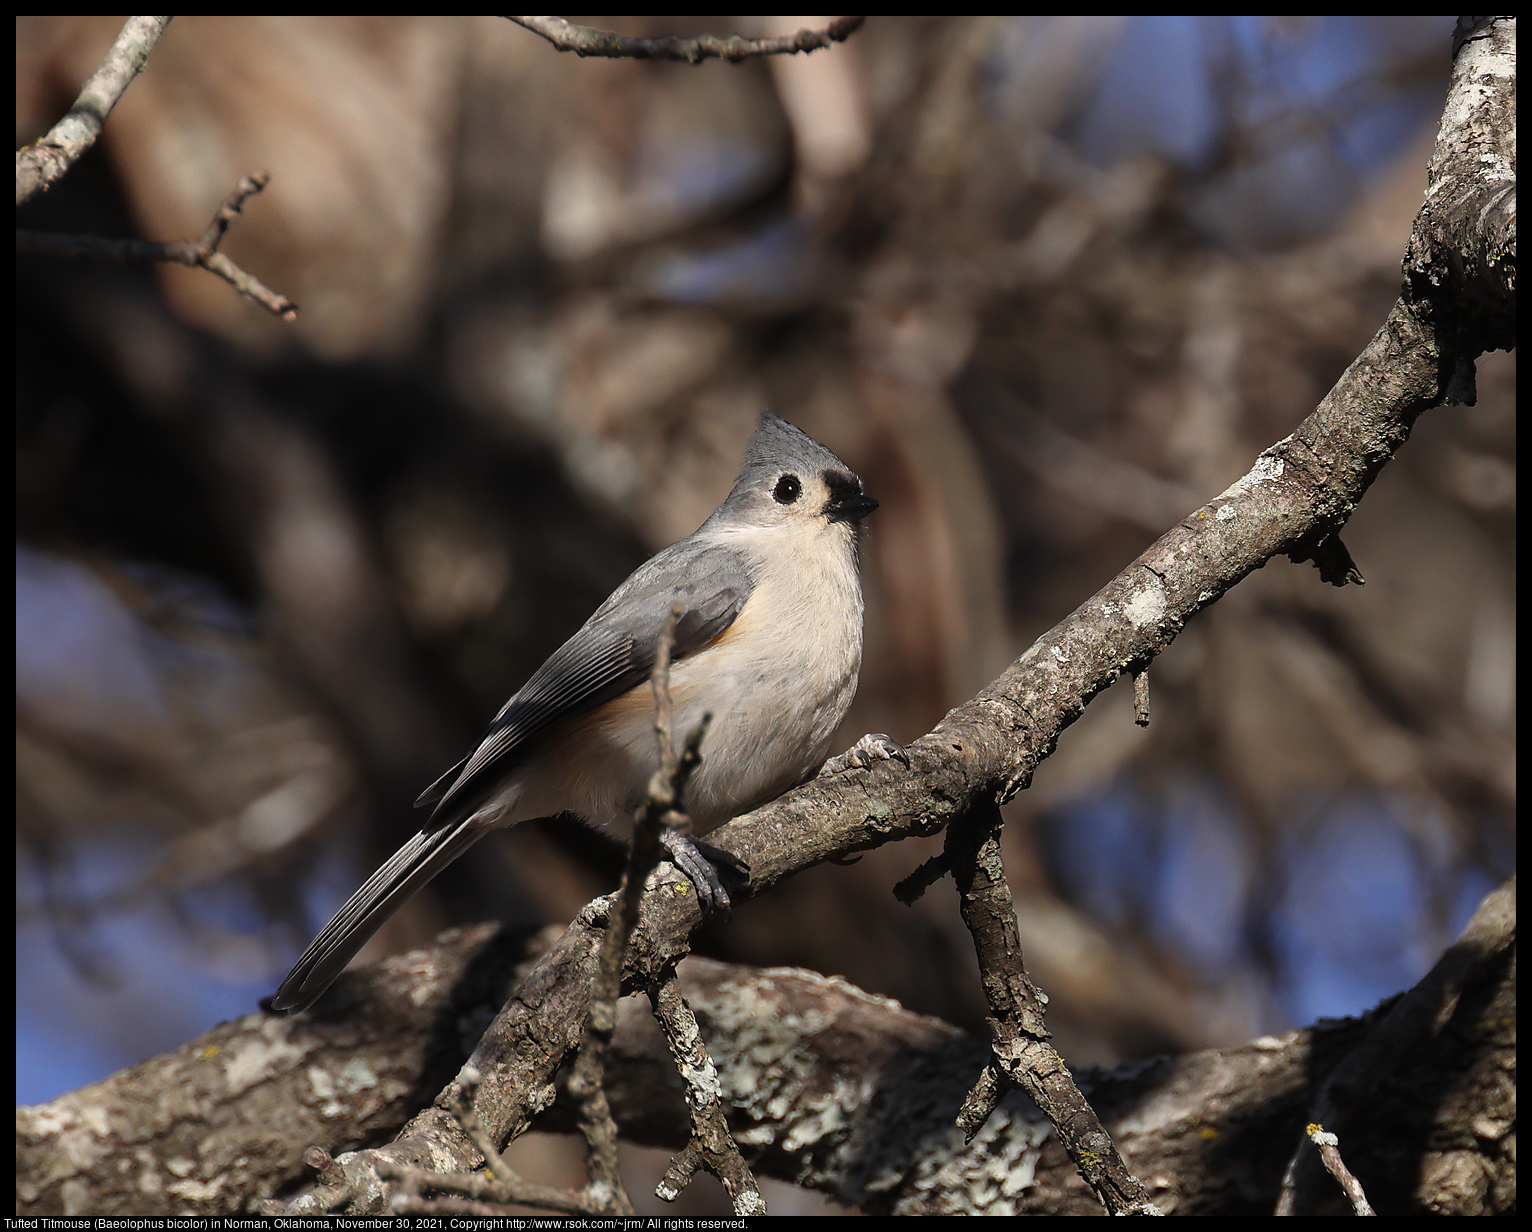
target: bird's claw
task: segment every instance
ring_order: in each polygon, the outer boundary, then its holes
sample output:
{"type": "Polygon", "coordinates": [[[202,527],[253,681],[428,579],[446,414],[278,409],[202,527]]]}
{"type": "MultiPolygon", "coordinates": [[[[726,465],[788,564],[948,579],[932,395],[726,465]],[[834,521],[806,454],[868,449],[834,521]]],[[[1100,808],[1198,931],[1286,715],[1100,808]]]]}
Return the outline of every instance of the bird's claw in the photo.
{"type": "Polygon", "coordinates": [[[896,760],[906,766],[910,766],[910,758],[904,747],[885,733],[868,733],[847,751],[832,758],[825,764],[825,771],[832,774],[842,773],[850,769],[864,769],[878,761],[896,760]]]}
{"type": "Polygon", "coordinates": [[[749,864],[732,853],[704,842],[678,830],[664,828],[661,832],[661,841],[666,856],[689,880],[696,891],[704,917],[719,912],[726,920],[732,916],[731,899],[720,875],[721,869],[748,879],[749,864]]]}

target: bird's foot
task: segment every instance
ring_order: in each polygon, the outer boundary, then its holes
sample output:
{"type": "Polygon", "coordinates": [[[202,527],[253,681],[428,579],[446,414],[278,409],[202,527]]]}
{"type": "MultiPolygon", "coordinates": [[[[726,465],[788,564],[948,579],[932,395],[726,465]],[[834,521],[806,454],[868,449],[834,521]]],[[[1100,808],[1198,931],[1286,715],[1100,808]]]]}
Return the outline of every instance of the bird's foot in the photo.
{"type": "Polygon", "coordinates": [[[851,769],[863,769],[879,761],[896,760],[908,767],[911,759],[904,747],[885,733],[868,733],[847,751],[828,760],[821,773],[839,774],[851,769]]]}
{"type": "Polygon", "coordinates": [[[726,919],[732,916],[732,902],[720,874],[722,870],[748,879],[749,865],[738,856],[677,830],[666,827],[661,830],[660,838],[666,856],[691,882],[696,891],[704,916],[718,912],[726,919]]]}

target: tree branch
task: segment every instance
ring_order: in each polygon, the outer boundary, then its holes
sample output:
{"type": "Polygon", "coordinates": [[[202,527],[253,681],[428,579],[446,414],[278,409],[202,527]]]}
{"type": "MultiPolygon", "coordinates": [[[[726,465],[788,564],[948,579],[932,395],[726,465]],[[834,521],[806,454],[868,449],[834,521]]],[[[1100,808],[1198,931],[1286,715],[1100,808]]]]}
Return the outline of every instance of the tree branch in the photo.
{"type": "Polygon", "coordinates": [[[557,16],[512,16],[508,19],[547,39],[560,51],[572,51],[579,56],[676,60],[694,64],[711,57],[736,62],[753,57],[815,51],[845,40],[863,24],[865,16],[839,17],[822,31],[802,29],[793,35],[753,40],[735,34],[724,39],[710,34],[686,39],[673,37],[637,38],[573,24],[557,16]]]}
{"type": "Polygon", "coordinates": [[[16,202],[18,206],[53,185],[96,140],[115,105],[142,68],[172,18],[168,16],[130,16],[99,68],[86,82],[71,109],[43,138],[16,153],[16,202]]]}
{"type": "MultiPolygon", "coordinates": [[[[100,1214],[244,1211],[300,1178],[299,1145],[319,1136],[355,1143],[395,1131],[422,1093],[461,1067],[473,1030],[517,985],[553,930],[530,937],[492,924],[445,933],[434,945],[345,975],[328,1018],[245,1015],[167,1054],[18,1115],[18,1209],[29,1215],[63,1213],[63,1191],[100,1214]],[[127,1155],[159,1163],[160,1172],[116,1166],[127,1155]],[[192,1160],[190,1173],[167,1165],[192,1160]]],[[[817,1190],[868,1214],[1100,1214],[1057,1137],[1022,1092],[1006,1093],[978,1141],[967,1143],[955,1122],[962,1093],[987,1066],[987,1045],[953,1026],[810,971],[755,969],[690,957],[679,967],[679,989],[695,1012],[735,1132],[748,1138],[756,1171],[817,1190]]],[[[1345,1141],[1349,1165],[1373,1189],[1383,1213],[1425,1213],[1418,1205],[1444,1197],[1438,1178],[1471,1172],[1476,1184],[1448,1184],[1440,1214],[1502,1213],[1514,1199],[1515,895],[1510,884],[1491,894],[1453,952],[1454,995],[1432,1037],[1418,1034],[1367,1092],[1345,1141]]],[[[1154,1185],[1156,1202],[1173,1214],[1270,1214],[1280,1184],[1285,1154],[1311,1115],[1318,1091],[1418,994],[1413,992],[1370,1013],[1240,1045],[1075,1075],[1107,1130],[1154,1185]]],[[[676,1150],[689,1135],[684,1090],[664,1035],[646,1006],[636,999],[622,1003],[606,1086],[624,1140],[676,1150]]],[[[306,1154],[321,1186],[293,1208],[311,1212],[336,1207],[385,1166],[375,1151],[306,1154]]],[[[537,1121],[539,1131],[575,1132],[575,1102],[563,1096],[537,1121]]],[[[413,1162],[439,1172],[444,1161],[421,1154],[413,1162]]],[[[1417,989],[1433,1002],[1434,972],[1417,989]]]]}
{"type": "Polygon", "coordinates": [[[1024,1091],[1045,1115],[1076,1168],[1110,1215],[1159,1214],[1141,1181],[1132,1173],[1052,1042],[1044,1017],[1044,1000],[1026,972],[1011,894],[1002,863],[1000,835],[1004,823],[996,804],[984,801],[948,827],[945,847],[959,894],[963,920],[974,941],[982,984],[989,1007],[990,1059],[965,1099],[956,1119],[966,1142],[972,1142],[999,1107],[1003,1094],[1012,1087],[1024,1091]]]}

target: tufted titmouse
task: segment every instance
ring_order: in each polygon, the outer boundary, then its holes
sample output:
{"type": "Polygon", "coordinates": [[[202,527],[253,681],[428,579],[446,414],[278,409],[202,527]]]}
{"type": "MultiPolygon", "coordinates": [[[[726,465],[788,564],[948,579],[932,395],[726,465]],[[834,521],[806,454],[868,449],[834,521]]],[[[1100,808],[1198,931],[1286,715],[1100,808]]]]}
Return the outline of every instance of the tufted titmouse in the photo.
{"type": "MultiPolygon", "coordinates": [[[[767,411],[748,444],[740,474],[723,504],[690,536],[661,551],[634,572],[500,710],[476,750],[424,792],[416,806],[436,801],[429,822],[352,896],[294,966],[271,1001],[273,1009],[297,1011],[310,1006],[401,903],[492,829],[565,812],[624,834],[658,764],[649,676],[661,631],[673,603],[680,603],[670,680],[676,733],[687,733],[709,712],[712,718],[683,801],[698,830],[706,830],[766,802],[816,773],[856,690],[862,653],[863,605],[857,562],[860,521],[878,506],[844,462],[800,430],[767,411]]],[[[667,829],[665,854],[691,879],[705,907],[729,905],[714,863],[738,860],[667,829]]],[[[876,733],[842,757],[849,764],[864,765],[870,757],[904,757],[902,748],[876,733]]]]}

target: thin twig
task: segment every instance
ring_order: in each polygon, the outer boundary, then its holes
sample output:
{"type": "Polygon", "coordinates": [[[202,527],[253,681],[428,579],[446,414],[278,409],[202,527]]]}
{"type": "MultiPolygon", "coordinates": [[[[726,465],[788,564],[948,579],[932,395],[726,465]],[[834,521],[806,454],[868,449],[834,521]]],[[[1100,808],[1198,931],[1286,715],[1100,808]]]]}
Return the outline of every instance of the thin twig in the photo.
{"type": "Polygon", "coordinates": [[[629,858],[601,948],[585,1036],[568,1085],[581,1107],[580,1125],[587,1142],[592,1191],[610,1198],[612,1212],[631,1213],[631,1205],[622,1187],[616,1159],[616,1127],[604,1091],[604,1058],[616,1025],[616,1006],[621,988],[621,975],[630,937],[637,924],[644,885],[661,859],[661,827],[684,820],[681,803],[687,781],[699,760],[698,749],[709,716],[689,735],[684,752],[677,754],[672,738],[673,712],[669,688],[670,659],[680,605],[673,605],[661,634],[650,679],[655,698],[655,730],[660,763],[651,780],[647,798],[637,814],[629,858]]]}
{"type": "Polygon", "coordinates": [[[232,220],[241,212],[245,200],[263,190],[271,178],[267,172],[243,179],[221,204],[202,236],[195,240],[159,242],[30,231],[17,231],[17,251],[55,256],[113,260],[129,263],[175,263],[211,272],[283,320],[293,320],[299,310],[294,302],[264,286],[258,279],[244,271],[218,250],[232,220]]]}
{"type": "Polygon", "coordinates": [[[594,57],[677,60],[695,64],[711,57],[736,62],[753,57],[814,51],[844,40],[864,23],[865,16],[841,16],[820,32],[801,28],[796,34],[758,40],[736,35],[723,38],[709,34],[687,39],[673,37],[637,38],[573,24],[557,16],[512,16],[508,19],[547,39],[560,51],[571,51],[582,57],[594,57]]]}
{"type": "Polygon", "coordinates": [[[948,854],[944,851],[929,858],[893,887],[894,898],[906,906],[911,906],[923,896],[926,890],[936,883],[951,870],[948,854]]]}
{"type": "Polygon", "coordinates": [[[18,206],[54,184],[97,139],[108,116],[147,60],[172,18],[168,16],[133,16],[128,19],[99,68],[86,82],[68,113],[41,139],[16,153],[16,201],[18,206]]]}
{"type": "Polygon", "coordinates": [[[1361,1217],[1373,1216],[1377,1213],[1371,1206],[1359,1181],[1346,1165],[1339,1151],[1338,1137],[1317,1124],[1310,1124],[1306,1129],[1306,1135],[1314,1144],[1327,1170],[1340,1185],[1352,1205],[1352,1214],[1361,1217]]]}

